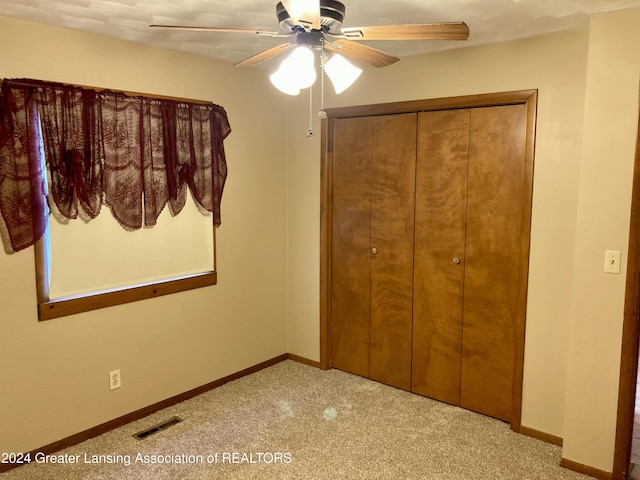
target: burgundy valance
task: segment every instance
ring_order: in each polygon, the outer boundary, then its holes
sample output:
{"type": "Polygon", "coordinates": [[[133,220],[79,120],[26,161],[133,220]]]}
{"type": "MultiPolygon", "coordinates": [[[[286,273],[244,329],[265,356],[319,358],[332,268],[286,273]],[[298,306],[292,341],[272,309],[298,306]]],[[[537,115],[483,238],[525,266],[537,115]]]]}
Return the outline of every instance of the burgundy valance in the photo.
{"type": "Polygon", "coordinates": [[[44,233],[50,206],[54,206],[64,216],[73,220],[81,213],[92,219],[99,214],[103,203],[107,204],[119,223],[130,230],[154,225],[166,204],[175,216],[184,207],[188,189],[199,205],[213,214],[213,223],[220,225],[220,204],[227,173],[227,168],[223,142],[231,130],[225,110],[218,105],[129,95],[122,92],[104,91],[33,80],[3,80],[0,92],[0,209],[5,246],[8,251],[17,251],[34,244],[44,233]],[[43,176],[46,172],[48,180],[48,193],[43,176]]]}

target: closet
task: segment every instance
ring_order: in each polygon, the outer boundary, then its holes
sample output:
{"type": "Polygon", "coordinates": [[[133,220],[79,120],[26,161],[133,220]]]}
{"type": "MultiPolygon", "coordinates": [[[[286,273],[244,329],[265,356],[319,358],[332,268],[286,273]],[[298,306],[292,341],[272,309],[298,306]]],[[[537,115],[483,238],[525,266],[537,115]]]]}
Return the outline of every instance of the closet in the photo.
{"type": "Polygon", "coordinates": [[[330,110],[325,132],[325,153],[323,157],[323,321],[325,366],[329,366],[514,423],[519,423],[531,204],[535,91],[330,110]]]}

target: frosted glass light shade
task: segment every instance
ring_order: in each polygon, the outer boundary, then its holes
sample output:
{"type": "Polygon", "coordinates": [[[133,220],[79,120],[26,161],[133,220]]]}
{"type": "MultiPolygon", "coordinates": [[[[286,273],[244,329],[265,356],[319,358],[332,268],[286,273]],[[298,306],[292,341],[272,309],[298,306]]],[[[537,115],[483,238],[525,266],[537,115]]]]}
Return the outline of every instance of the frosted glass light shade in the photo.
{"type": "Polygon", "coordinates": [[[302,89],[310,87],[316,81],[315,57],[310,48],[303,46],[297,46],[290,56],[283,62],[283,67],[285,62],[287,63],[287,68],[295,71],[295,74],[298,88],[302,89]]]}
{"type": "Polygon", "coordinates": [[[324,68],[335,89],[336,94],[340,94],[348,88],[355,82],[362,72],[362,69],[356,67],[349,62],[342,56],[335,53],[325,65],[324,68]]]}
{"type": "Polygon", "coordinates": [[[300,89],[296,85],[295,78],[292,77],[280,67],[277,71],[270,76],[270,81],[277,89],[286,94],[294,96],[300,94],[300,89]]]}
{"type": "Polygon", "coordinates": [[[316,81],[315,59],[314,55],[310,48],[303,46],[299,46],[284,60],[277,71],[269,77],[274,86],[284,93],[291,95],[297,95],[301,89],[310,87],[316,81]]]}

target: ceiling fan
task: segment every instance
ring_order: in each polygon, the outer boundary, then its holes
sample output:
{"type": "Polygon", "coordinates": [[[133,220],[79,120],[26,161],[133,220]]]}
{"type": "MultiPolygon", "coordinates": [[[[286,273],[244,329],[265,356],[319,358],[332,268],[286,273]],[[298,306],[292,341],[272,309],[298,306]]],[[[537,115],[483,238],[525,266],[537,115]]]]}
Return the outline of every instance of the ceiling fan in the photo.
{"type": "Polygon", "coordinates": [[[383,67],[398,62],[398,58],[358,42],[365,40],[467,40],[470,31],[464,22],[397,25],[386,25],[342,28],[342,23],[345,17],[345,6],[342,2],[334,0],[283,0],[276,5],[276,14],[281,26],[281,31],[270,31],[234,28],[225,28],[201,26],[163,25],[149,25],[154,28],[239,33],[246,33],[279,38],[291,38],[288,42],[282,43],[252,56],[239,62],[235,66],[250,66],[262,63],[297,45],[322,46],[327,50],[361,61],[375,67],[383,67]]]}

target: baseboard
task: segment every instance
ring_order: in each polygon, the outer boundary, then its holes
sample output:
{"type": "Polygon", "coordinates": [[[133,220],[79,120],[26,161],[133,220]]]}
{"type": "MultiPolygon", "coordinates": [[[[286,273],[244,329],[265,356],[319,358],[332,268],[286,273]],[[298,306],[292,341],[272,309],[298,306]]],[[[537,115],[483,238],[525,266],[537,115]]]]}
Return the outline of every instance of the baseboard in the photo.
{"type": "MultiPolygon", "coordinates": [[[[29,452],[32,459],[38,451],[47,454],[52,454],[63,449],[73,446],[112,430],[120,427],[187,400],[221,386],[229,382],[257,372],[281,362],[289,359],[312,366],[318,366],[318,363],[292,354],[283,354],[217,380],[143,408],[89,429],[29,452]]],[[[21,466],[20,464],[0,464],[0,474],[21,466]]]]}
{"type": "Polygon", "coordinates": [[[287,353],[287,359],[313,367],[320,368],[320,363],[319,361],[315,361],[293,354],[289,353],[288,355],[287,353]]]}
{"type": "Polygon", "coordinates": [[[562,447],[563,445],[563,438],[552,434],[521,425],[519,431],[519,433],[557,446],[562,447]]]}
{"type": "Polygon", "coordinates": [[[602,470],[570,460],[562,458],[559,465],[570,470],[590,476],[595,478],[599,480],[613,480],[613,473],[602,470]]]}

